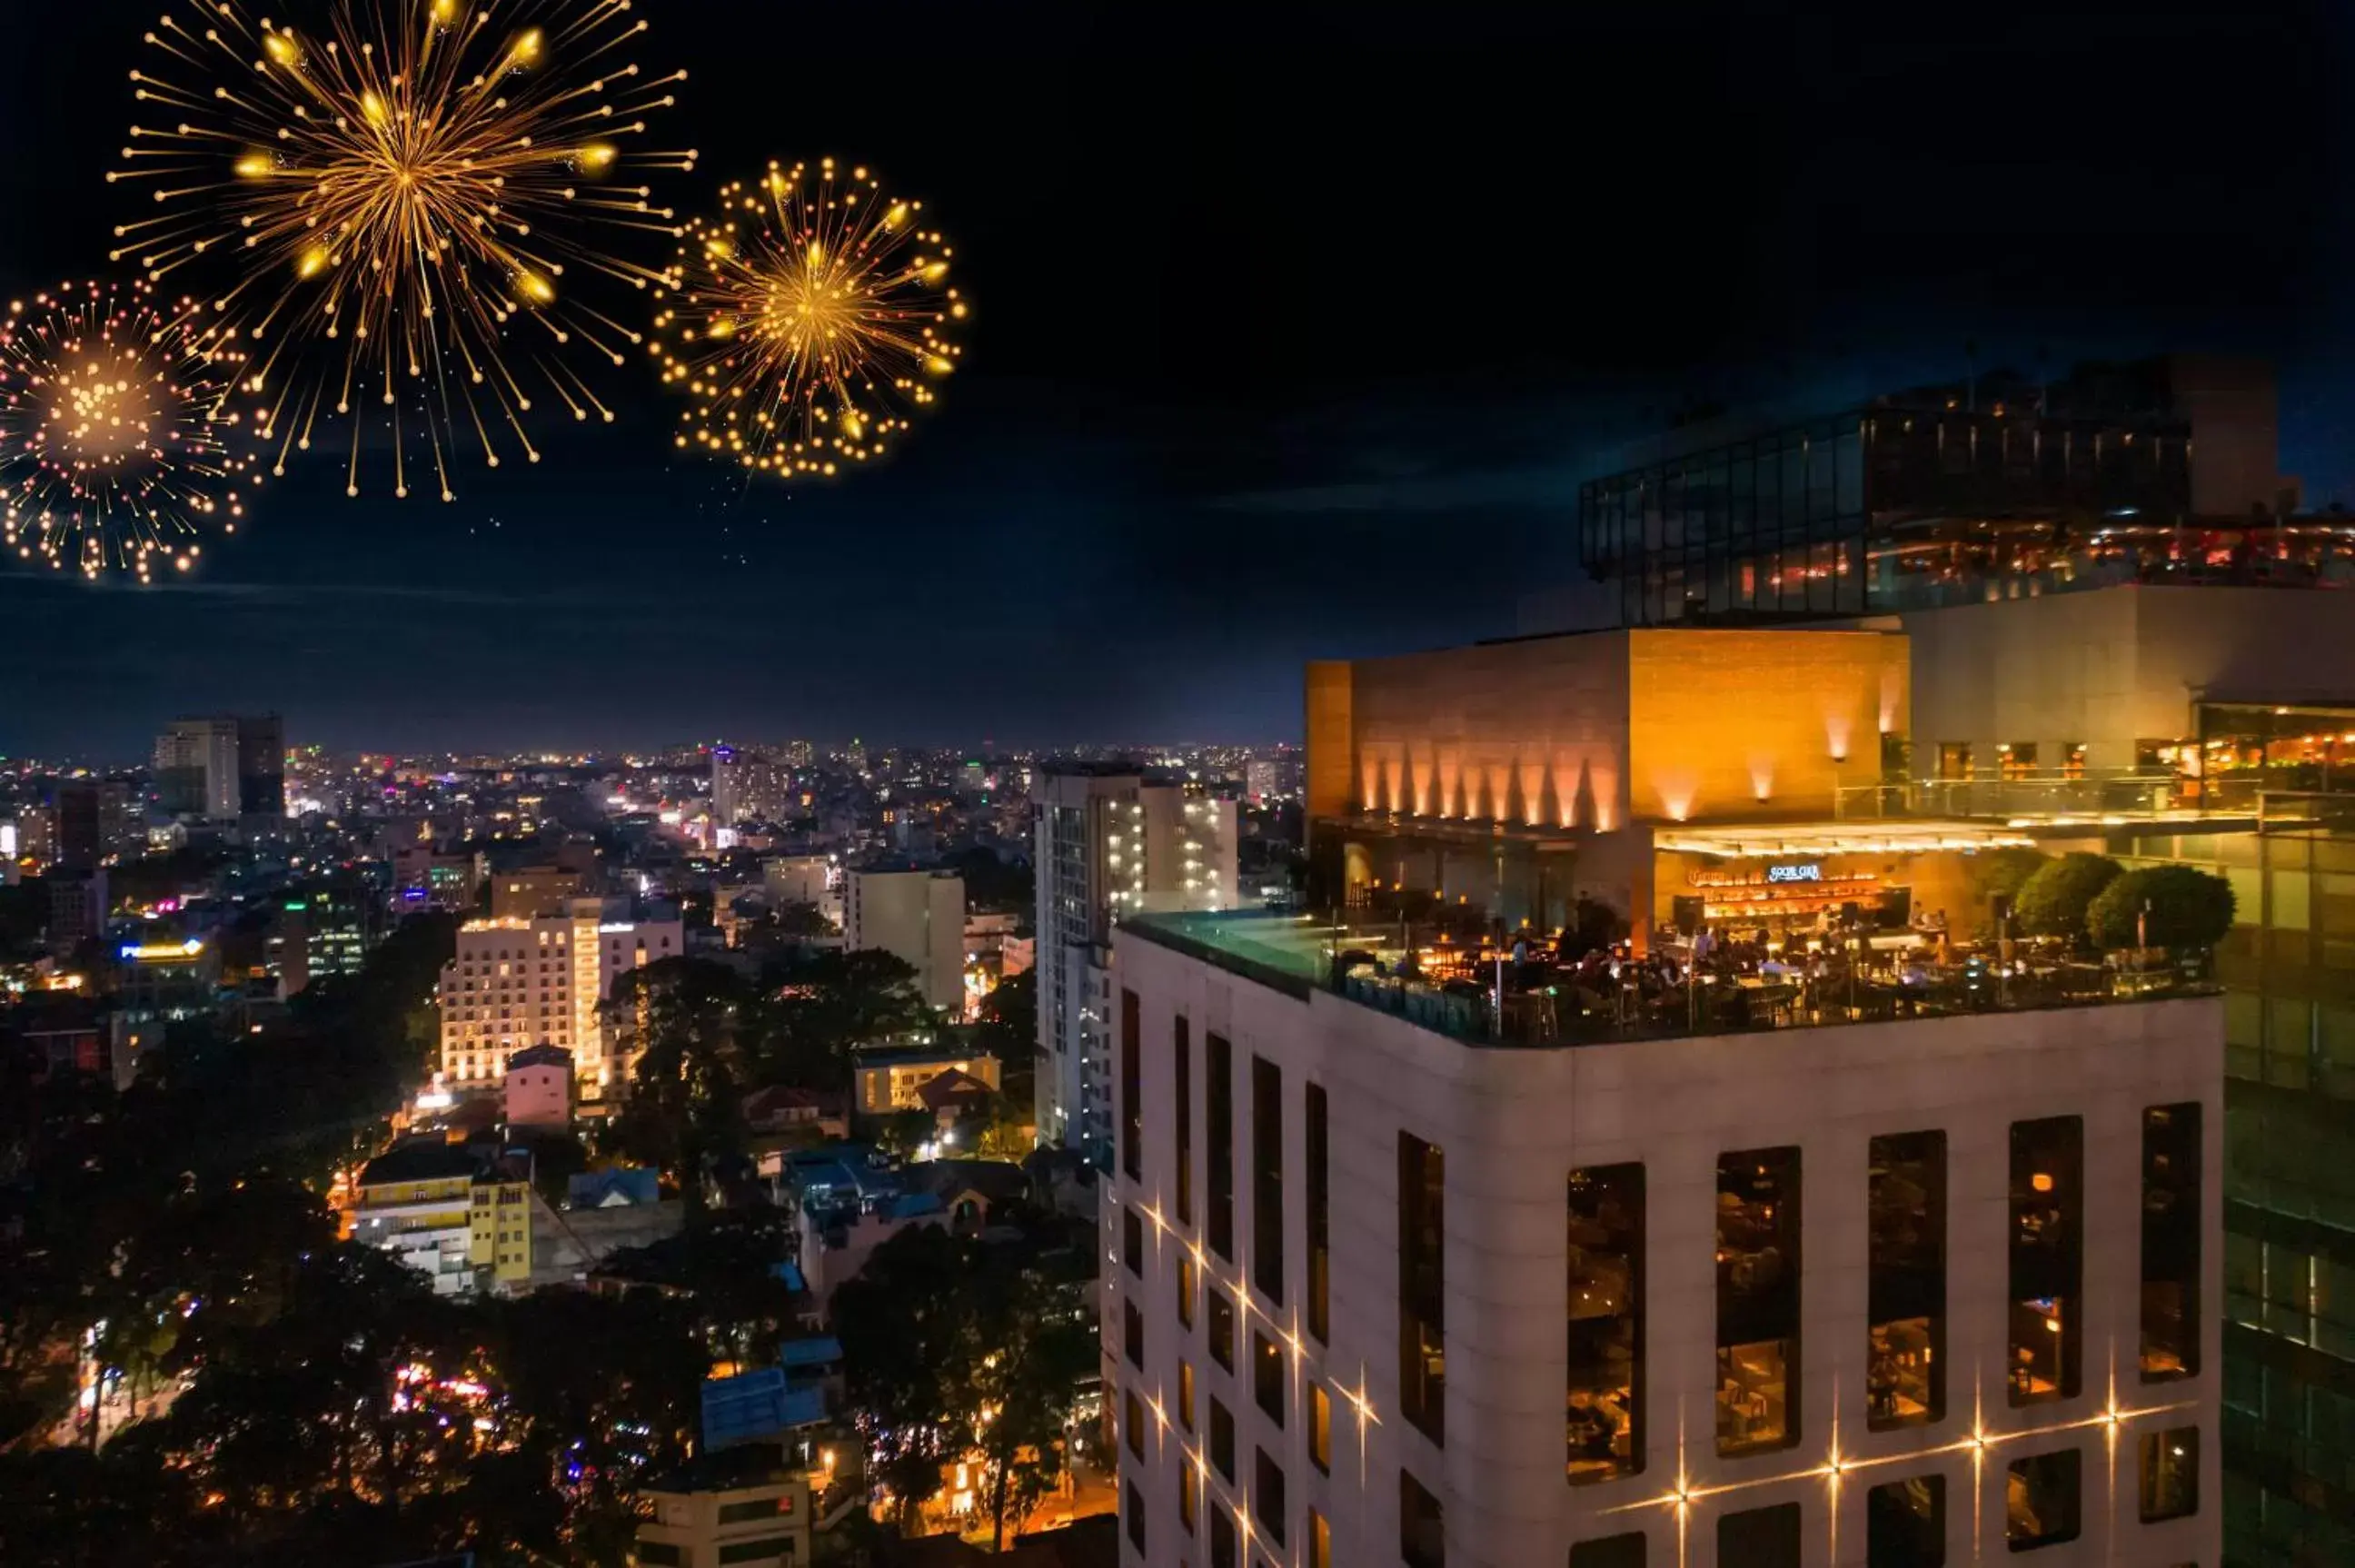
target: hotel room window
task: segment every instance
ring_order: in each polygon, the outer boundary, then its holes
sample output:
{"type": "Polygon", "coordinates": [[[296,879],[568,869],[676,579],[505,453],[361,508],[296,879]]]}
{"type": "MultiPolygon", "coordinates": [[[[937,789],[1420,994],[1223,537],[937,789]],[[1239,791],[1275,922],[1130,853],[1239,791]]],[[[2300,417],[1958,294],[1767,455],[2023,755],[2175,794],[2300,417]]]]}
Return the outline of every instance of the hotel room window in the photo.
{"type": "Polygon", "coordinates": [[[2009,1345],[2009,1403],[2015,1407],[2075,1397],[2083,1385],[2083,1118],[2070,1116],[2012,1124],[2010,1134],[2009,1345]]]}
{"type": "Polygon", "coordinates": [[[1871,1138],[1869,1147],[1868,1424],[1872,1431],[1934,1423],[1944,1417],[1945,1297],[1945,1136],[1942,1131],[1925,1131],[1871,1138]]]}
{"type": "Polygon", "coordinates": [[[1634,1163],[1572,1170],[1567,1181],[1567,1475],[1574,1484],[1602,1481],[1638,1473],[1644,1468],[1641,1399],[1645,1200],[1643,1166],[1634,1163]]]}
{"type": "Polygon", "coordinates": [[[1780,1449],[1796,1444],[1799,1435],[1800,1289],[1800,1150],[1789,1147],[1725,1153],[1719,1159],[1717,1229],[1718,1453],[1729,1456],[1780,1449]]]}

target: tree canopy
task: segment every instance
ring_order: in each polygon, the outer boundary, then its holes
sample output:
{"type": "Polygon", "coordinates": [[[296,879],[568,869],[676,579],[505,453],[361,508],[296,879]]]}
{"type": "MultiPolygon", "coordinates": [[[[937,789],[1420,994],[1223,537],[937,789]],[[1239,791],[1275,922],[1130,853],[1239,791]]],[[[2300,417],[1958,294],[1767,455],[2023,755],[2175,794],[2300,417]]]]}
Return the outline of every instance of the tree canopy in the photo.
{"type": "Polygon", "coordinates": [[[2148,946],[2204,951],[2215,947],[2231,929],[2235,916],[2236,899],[2228,880],[2188,866],[2170,864],[2137,868],[2114,878],[2092,901],[2087,912],[2088,933],[2094,944],[2109,950],[2138,946],[2137,935],[2147,935],[2148,946]]]}
{"type": "Polygon", "coordinates": [[[2121,873],[2118,862],[2105,856],[2073,851],[2034,870],[2019,887],[2014,910],[2021,928],[2027,934],[2085,940],[2087,910],[2097,894],[2121,873]]]}

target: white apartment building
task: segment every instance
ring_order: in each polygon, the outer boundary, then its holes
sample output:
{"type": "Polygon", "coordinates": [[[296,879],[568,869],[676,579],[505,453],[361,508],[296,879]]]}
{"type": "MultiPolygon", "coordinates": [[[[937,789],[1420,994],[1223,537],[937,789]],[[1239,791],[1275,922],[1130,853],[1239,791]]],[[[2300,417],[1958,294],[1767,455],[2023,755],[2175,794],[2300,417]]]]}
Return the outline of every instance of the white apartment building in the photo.
{"type": "Polygon", "coordinates": [[[1465,1039],[1332,989],[1330,944],[1288,916],[1195,914],[1129,921],[1117,933],[1116,1178],[1104,1185],[1103,1377],[1118,1439],[1124,1565],[1278,1568],[1766,1568],[1941,1563],[2216,1564],[2221,1552],[2222,1002],[2205,996],[1581,1044],[1518,1045],[1465,1039]]]}
{"type": "Polygon", "coordinates": [[[1118,918],[1149,910],[1220,910],[1236,907],[1237,803],[1190,785],[1148,784],[1133,770],[1075,768],[1040,773],[1034,781],[1039,1050],[1035,1113],[1041,1142],[1081,1148],[1102,1165],[1109,1159],[1111,936],[1118,918]]]}
{"type": "Polygon", "coordinates": [[[844,922],[847,946],[853,950],[876,949],[894,954],[915,969],[918,991],[932,1007],[961,1011],[964,999],[964,892],[961,877],[922,869],[878,869],[852,870],[845,880],[844,922]]]}
{"type": "Polygon", "coordinates": [[[616,980],[632,969],[683,955],[683,928],[679,922],[634,922],[620,916],[621,905],[596,899],[575,899],[561,914],[531,919],[484,920],[466,923],[458,932],[455,955],[442,969],[436,993],[441,1017],[441,1090],[456,1094],[489,1093],[499,1089],[509,1055],[528,1046],[551,1044],[572,1053],[578,1095],[584,1101],[601,1100],[613,1084],[624,1081],[630,1064],[610,1055],[599,1010],[616,980]]]}

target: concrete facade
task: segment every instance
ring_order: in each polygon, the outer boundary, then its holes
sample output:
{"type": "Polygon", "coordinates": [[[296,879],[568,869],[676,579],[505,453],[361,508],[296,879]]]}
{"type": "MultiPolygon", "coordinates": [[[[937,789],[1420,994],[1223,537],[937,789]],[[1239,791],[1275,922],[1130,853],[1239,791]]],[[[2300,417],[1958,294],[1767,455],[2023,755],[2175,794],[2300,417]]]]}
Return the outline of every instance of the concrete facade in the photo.
{"type": "Polygon", "coordinates": [[[1870,630],[1849,633],[1672,629],[1619,631],[1523,639],[1342,665],[1312,665],[1308,676],[1309,816],[1327,818],[1359,812],[1610,832],[1635,821],[1730,820],[1830,815],[1838,790],[1879,779],[1881,736],[1908,733],[1908,651],[1903,636],[1870,630]]]}
{"type": "Polygon", "coordinates": [[[1316,1515],[1328,1531],[1327,1564],[1399,1563],[1402,1469],[1439,1499],[1450,1568],[1560,1565],[1578,1543],[1642,1531],[1651,1563],[1739,1568],[1716,1544],[1721,1515],[1796,1502],[1806,1564],[1864,1564],[1868,1488],[1923,1476],[1944,1477],[1945,1562],[2004,1560],[2009,1466],[2067,1448],[2082,1456],[2081,1534],[2034,1553],[2045,1564],[2216,1563],[2220,1548],[2222,1009],[2209,998],[1549,1050],[1474,1048],[1316,989],[1274,987],[1163,946],[1135,927],[1117,939],[1117,985],[1138,995],[1142,1174],[1104,1183],[1103,1374],[1110,1409],[1136,1395],[1143,1427],[1121,1435],[1120,1467],[1143,1502],[1145,1551],[1124,1542],[1122,1563],[1167,1568],[1215,1560],[1209,1537],[1219,1514],[1241,1539],[1239,1562],[1311,1565],[1316,1515]],[[1718,1159],[1725,1150],[1800,1149],[1803,1253],[1796,1444],[1776,1453],[1721,1459],[1715,1449],[1718,1159]],[[1634,1161],[1645,1166],[1640,1475],[1574,1487],[1565,1474],[1565,1180],[1571,1169],[1634,1161]],[[1946,1135],[1945,1414],[1928,1424],[1871,1433],[1867,1417],[1868,1144],[1873,1136],[1934,1128],[1946,1135]],[[2022,1119],[2083,1117],[2083,1384],[2078,1396],[2015,1409],[2009,1403],[2009,1127],[2022,1119]],[[2202,1107],[2200,1351],[2197,1375],[2145,1384],[2138,1375],[2142,1125],[2146,1108],[2188,1102],[2202,1107]],[[1399,1136],[1403,1131],[1444,1150],[1445,1443],[1435,1444],[1403,1416],[1400,1398],[1399,1136]],[[1177,1213],[1175,1027],[1188,1025],[1193,1216],[1206,1218],[1208,1035],[1231,1042],[1236,1258],[1221,1259],[1177,1213]],[[1254,1058],[1281,1073],[1284,1298],[1270,1299],[1246,1276],[1255,1224],[1251,1160],[1254,1058]],[[1307,1332],[1304,1083],[1327,1095],[1330,1341],[1307,1332]],[[2139,1522],[2136,1456],[2145,1435],[2197,1427],[2200,1511],[2159,1524],[2139,1522]],[[1205,1354],[1206,1296],[1180,1326],[1181,1260],[1240,1309],[1235,1375],[1205,1354]],[[1254,1330],[1283,1345],[1284,1423],[1263,1413],[1249,1377],[1254,1330]],[[1255,1458],[1263,1449],[1285,1479],[1282,1540],[1253,1514],[1255,1458]],[[1311,1386],[1331,1400],[1329,1469],[1309,1458],[1311,1386]],[[1234,1479],[1209,1464],[1212,1399],[1234,1423],[1234,1479]],[[1129,1306],[1142,1323],[1141,1368],[1124,1350],[1129,1306]],[[1181,1362],[1192,1369],[1193,1430],[1180,1418],[1181,1362]],[[1180,1488],[1198,1488],[1196,1528],[1182,1527],[1180,1488]],[[1132,1213],[1145,1255],[1126,1253],[1132,1213]]]}
{"type": "Polygon", "coordinates": [[[847,944],[853,950],[877,949],[893,954],[916,970],[916,987],[929,1006],[960,1011],[963,1005],[964,892],[961,877],[922,869],[853,870],[847,879],[845,922],[847,944]]]}
{"type": "Polygon", "coordinates": [[[2139,741],[2178,741],[2198,734],[2193,708],[2201,700],[2267,703],[2342,700],[2355,658],[2355,622],[2337,594],[2259,588],[2132,586],[1911,613],[1899,618],[1914,648],[1915,773],[1932,776],[1941,744],[1967,743],[1981,776],[1993,776],[1999,745],[2033,742],[2042,769],[2057,769],[2069,745],[2083,744],[2089,771],[2132,770],[2139,741]]]}

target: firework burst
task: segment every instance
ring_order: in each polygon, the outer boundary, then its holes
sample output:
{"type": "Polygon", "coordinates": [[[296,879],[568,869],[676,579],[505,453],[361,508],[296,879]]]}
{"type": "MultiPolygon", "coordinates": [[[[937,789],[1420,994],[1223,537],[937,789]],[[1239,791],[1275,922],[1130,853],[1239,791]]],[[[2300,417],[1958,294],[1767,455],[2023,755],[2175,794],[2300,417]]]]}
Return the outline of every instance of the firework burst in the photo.
{"type": "Polygon", "coordinates": [[[815,171],[773,163],[763,179],[725,187],[719,217],[688,220],[651,345],[666,383],[693,398],[676,444],[725,457],[751,470],[787,475],[835,475],[842,464],[878,457],[936,397],[935,385],[953,370],[963,349],[951,336],[968,313],[968,304],[948,280],[954,250],[925,221],[922,202],[890,197],[864,167],[839,182],[834,159],[826,159],[815,171]]]}
{"type": "Polygon", "coordinates": [[[0,322],[0,538],[21,557],[95,577],[121,571],[148,582],[158,560],[185,572],[200,558],[207,530],[234,533],[243,516],[242,493],[261,483],[255,424],[234,406],[243,359],[188,327],[188,302],[162,303],[150,283],[141,281],[120,284],[68,283],[30,301],[13,301],[0,322]]]}
{"type": "Polygon", "coordinates": [[[133,73],[138,100],[168,123],[137,126],[111,180],[149,187],[159,214],[118,228],[118,258],[134,257],[156,282],[182,269],[223,268],[218,290],[198,304],[247,355],[278,469],[331,416],[349,417],[349,493],[359,494],[361,405],[378,402],[393,434],[395,495],[410,493],[410,443],[421,436],[442,498],[453,499],[452,460],[471,448],[495,467],[506,449],[538,460],[526,419],[545,396],[581,420],[613,418],[573,364],[586,355],[619,365],[642,335],[575,296],[577,283],[596,275],[643,290],[664,276],[607,250],[631,231],[679,232],[632,171],[693,168],[694,153],[631,151],[686,72],[649,79],[628,55],[646,27],[628,0],[338,0],[323,38],[250,13],[244,0],[212,0],[182,19],[168,14],[146,37],[164,63],[133,73]]]}

